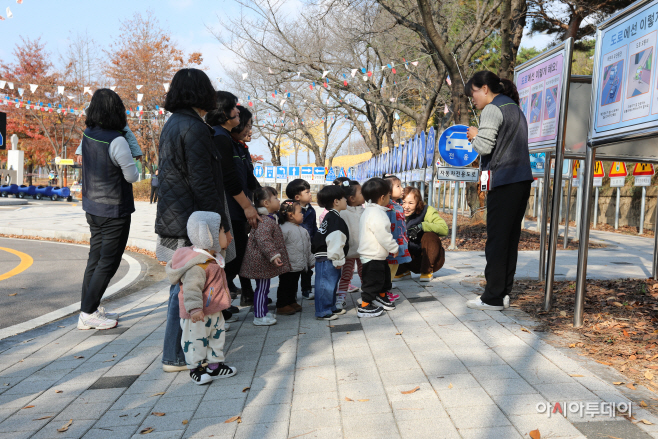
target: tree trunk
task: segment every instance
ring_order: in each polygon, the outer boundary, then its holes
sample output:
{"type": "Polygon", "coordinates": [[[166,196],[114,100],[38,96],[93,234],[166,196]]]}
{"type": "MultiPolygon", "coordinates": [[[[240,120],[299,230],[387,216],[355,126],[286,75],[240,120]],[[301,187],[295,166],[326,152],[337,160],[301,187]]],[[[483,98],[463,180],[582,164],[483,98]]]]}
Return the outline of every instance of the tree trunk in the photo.
{"type": "Polygon", "coordinates": [[[576,40],[578,35],[578,31],[583,20],[583,18],[580,14],[576,13],[576,14],[571,15],[567,32],[565,35],[565,40],[571,37],[576,40]]]}
{"type": "Polygon", "coordinates": [[[33,164],[29,164],[27,165],[26,166],[27,176],[26,181],[26,185],[30,186],[31,185],[33,184],[32,179],[33,168],[33,164]]]}
{"type": "Polygon", "coordinates": [[[501,37],[501,58],[498,72],[498,76],[502,78],[510,79],[513,69],[513,56],[511,42],[511,32],[512,10],[511,6],[512,0],[502,0],[501,11],[500,33],[501,37]]]}

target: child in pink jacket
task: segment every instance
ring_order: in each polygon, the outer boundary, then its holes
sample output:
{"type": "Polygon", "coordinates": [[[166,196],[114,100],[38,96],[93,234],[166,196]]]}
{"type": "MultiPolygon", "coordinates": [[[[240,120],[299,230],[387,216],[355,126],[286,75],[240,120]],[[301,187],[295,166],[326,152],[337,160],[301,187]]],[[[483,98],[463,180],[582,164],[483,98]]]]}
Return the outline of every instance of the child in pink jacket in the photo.
{"type": "Polygon", "coordinates": [[[224,270],[224,259],[220,252],[228,246],[227,238],[221,226],[221,216],[214,212],[197,211],[190,215],[187,225],[188,236],[193,246],[178,248],[165,269],[172,286],[180,282],[179,302],[182,333],[181,343],[190,374],[191,379],[199,385],[208,383],[215,379],[231,377],[237,373],[235,368],[224,364],[225,322],[221,311],[229,307],[231,301],[224,270]]]}

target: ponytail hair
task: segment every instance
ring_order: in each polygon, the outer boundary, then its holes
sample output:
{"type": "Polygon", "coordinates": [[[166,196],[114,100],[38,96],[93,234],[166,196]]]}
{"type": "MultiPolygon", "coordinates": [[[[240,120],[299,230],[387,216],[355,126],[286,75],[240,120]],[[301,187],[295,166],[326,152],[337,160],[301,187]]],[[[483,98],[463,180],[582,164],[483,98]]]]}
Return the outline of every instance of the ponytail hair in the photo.
{"type": "Polygon", "coordinates": [[[476,72],[467,82],[464,87],[464,94],[472,98],[473,88],[478,88],[478,89],[485,85],[494,93],[499,94],[503,94],[509,97],[518,105],[520,104],[518,91],[516,85],[511,80],[499,78],[494,72],[484,70],[476,72]]]}

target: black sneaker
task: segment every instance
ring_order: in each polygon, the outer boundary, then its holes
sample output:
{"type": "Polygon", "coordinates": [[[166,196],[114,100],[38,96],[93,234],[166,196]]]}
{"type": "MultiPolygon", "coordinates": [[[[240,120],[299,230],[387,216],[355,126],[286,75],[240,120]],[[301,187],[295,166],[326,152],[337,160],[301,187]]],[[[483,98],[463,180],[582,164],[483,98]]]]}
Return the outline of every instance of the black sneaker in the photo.
{"type": "Polygon", "coordinates": [[[246,296],[243,294],[241,294],[240,301],[240,306],[252,306],[253,304],[253,298],[244,297],[246,296]]]}
{"type": "Polygon", "coordinates": [[[240,311],[238,307],[234,306],[231,306],[226,310],[232,314],[236,314],[240,311]]]}
{"type": "Polygon", "coordinates": [[[378,296],[374,299],[373,303],[374,305],[382,307],[383,309],[387,311],[391,311],[396,309],[395,304],[389,299],[387,295],[382,296],[378,296]]]}
{"type": "Polygon", "coordinates": [[[235,367],[228,366],[223,363],[218,363],[218,369],[212,370],[208,367],[205,372],[210,376],[211,380],[226,378],[236,375],[237,371],[235,367]]]}
{"type": "Polygon", "coordinates": [[[201,385],[206,384],[212,381],[213,379],[207,372],[205,367],[201,366],[197,366],[197,368],[190,370],[190,377],[195,384],[201,385]]]}
{"type": "Polygon", "coordinates": [[[385,309],[380,306],[376,306],[371,303],[366,306],[359,306],[357,309],[357,315],[359,318],[370,317],[376,317],[381,316],[385,309]]]}

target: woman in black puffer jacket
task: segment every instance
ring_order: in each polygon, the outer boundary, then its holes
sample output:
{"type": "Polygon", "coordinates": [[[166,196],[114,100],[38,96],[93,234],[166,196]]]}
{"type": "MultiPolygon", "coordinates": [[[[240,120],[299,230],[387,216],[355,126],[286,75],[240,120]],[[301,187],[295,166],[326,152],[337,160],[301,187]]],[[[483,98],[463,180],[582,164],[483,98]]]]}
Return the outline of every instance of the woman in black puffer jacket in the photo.
{"type": "MultiPolygon", "coordinates": [[[[173,113],[166,122],[161,133],[159,148],[159,196],[155,226],[155,230],[158,236],[156,254],[160,261],[169,261],[177,248],[190,245],[187,233],[187,220],[194,211],[208,211],[220,214],[223,228],[232,242],[230,221],[226,206],[220,153],[213,143],[214,130],[202,118],[216,107],[215,91],[207,75],[199,69],[182,69],[175,74],[165,100],[165,109],[173,113]]],[[[181,345],[181,329],[179,317],[178,285],[172,285],[170,292],[162,362],[164,371],[171,372],[187,369],[181,345]]],[[[227,262],[235,256],[233,244],[233,256],[227,255],[227,262]]]]}

